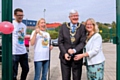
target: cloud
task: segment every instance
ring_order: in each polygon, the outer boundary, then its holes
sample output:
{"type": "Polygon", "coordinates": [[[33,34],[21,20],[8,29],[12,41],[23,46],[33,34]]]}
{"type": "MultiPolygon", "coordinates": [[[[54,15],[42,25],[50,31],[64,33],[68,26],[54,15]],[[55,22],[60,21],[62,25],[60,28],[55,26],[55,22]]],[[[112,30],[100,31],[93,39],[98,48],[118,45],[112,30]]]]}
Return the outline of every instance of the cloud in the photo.
{"type": "Polygon", "coordinates": [[[90,17],[95,18],[96,21],[103,22],[107,22],[111,23],[111,22],[116,20],[116,16],[115,18],[116,12],[116,4],[115,0],[73,0],[75,1],[71,0],[33,0],[35,1],[31,0],[13,0],[13,10],[18,7],[23,9],[24,11],[25,17],[24,15],[25,20],[26,18],[28,19],[37,20],[42,17],[44,17],[44,13],[43,10],[46,9],[45,14],[46,21],[51,22],[55,22],[57,21],[62,22],[69,21],[68,17],[69,13],[69,12],[71,9],[75,9],[79,12],[80,16],[80,21],[84,21],[88,18],[90,17]]]}

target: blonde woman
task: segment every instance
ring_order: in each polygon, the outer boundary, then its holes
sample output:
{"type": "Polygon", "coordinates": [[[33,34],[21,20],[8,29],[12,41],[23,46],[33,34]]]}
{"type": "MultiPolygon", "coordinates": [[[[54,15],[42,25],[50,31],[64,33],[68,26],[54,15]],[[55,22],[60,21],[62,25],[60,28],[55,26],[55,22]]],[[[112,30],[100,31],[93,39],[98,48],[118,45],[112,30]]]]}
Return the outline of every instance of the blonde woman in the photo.
{"type": "Polygon", "coordinates": [[[85,49],[85,53],[76,55],[74,59],[75,60],[79,60],[83,58],[85,58],[87,70],[87,76],[88,80],[103,80],[104,74],[104,65],[105,59],[102,49],[102,40],[101,35],[97,32],[99,32],[98,27],[95,21],[93,20],[95,19],[90,18],[88,19],[87,20],[85,24],[87,32],[88,33],[87,36],[86,44],[85,49]]]}
{"type": "Polygon", "coordinates": [[[41,80],[46,80],[47,72],[48,72],[49,60],[49,50],[53,49],[52,48],[52,45],[49,45],[50,41],[50,36],[48,32],[46,32],[46,23],[44,18],[42,18],[39,20],[38,21],[36,25],[36,29],[32,32],[31,39],[30,41],[31,45],[34,45],[34,59],[35,73],[34,80],[40,80],[40,74],[42,70],[42,76],[41,80]]]}

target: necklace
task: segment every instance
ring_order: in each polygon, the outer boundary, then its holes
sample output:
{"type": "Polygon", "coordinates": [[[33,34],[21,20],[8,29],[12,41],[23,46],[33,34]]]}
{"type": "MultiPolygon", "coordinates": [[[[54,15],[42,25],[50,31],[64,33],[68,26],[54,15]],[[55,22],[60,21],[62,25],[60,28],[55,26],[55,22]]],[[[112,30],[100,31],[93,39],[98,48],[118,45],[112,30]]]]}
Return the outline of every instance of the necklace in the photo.
{"type": "Polygon", "coordinates": [[[92,35],[88,36],[87,35],[86,44],[90,39],[95,33],[95,31],[92,35]]]}

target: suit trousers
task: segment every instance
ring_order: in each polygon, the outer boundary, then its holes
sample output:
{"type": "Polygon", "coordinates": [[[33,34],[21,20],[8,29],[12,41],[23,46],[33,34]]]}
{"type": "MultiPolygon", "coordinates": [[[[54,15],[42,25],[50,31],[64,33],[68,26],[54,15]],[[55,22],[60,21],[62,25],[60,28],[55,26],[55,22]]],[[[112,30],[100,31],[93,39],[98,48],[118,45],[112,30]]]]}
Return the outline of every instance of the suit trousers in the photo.
{"type": "Polygon", "coordinates": [[[61,63],[61,68],[62,76],[62,80],[71,80],[71,73],[72,71],[72,77],[73,79],[72,80],[81,80],[82,66],[82,61],[81,59],[80,63],[76,63],[76,61],[68,61],[68,63],[66,64],[62,62],[61,63]]]}

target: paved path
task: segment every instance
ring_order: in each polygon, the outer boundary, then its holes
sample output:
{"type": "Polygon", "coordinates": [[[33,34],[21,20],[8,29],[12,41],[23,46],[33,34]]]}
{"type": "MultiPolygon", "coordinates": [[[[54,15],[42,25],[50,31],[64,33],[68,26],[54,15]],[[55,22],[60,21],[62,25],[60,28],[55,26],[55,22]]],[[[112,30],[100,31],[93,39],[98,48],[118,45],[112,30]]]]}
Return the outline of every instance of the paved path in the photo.
{"type": "MultiPolygon", "coordinates": [[[[105,65],[105,69],[104,80],[116,80],[116,45],[115,45],[111,43],[103,43],[103,50],[106,60],[105,65]]],[[[59,49],[56,47],[55,46],[51,52],[51,65],[50,70],[51,74],[50,72],[51,76],[50,75],[51,79],[52,80],[62,80],[61,77],[60,66],[59,57],[58,59],[59,53],[59,49]]],[[[30,70],[28,75],[27,80],[33,80],[34,76],[34,71],[33,56],[33,49],[31,46],[30,50],[30,54],[29,52],[30,56],[31,62],[29,62],[30,70]]],[[[82,80],[86,80],[86,70],[84,66],[83,65],[83,69],[82,80]]],[[[20,67],[19,70],[19,74],[20,76],[21,69],[20,67]]],[[[19,76],[18,77],[19,79],[19,76]]]]}

